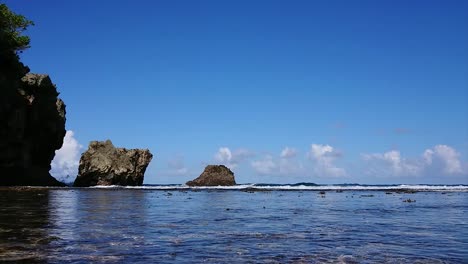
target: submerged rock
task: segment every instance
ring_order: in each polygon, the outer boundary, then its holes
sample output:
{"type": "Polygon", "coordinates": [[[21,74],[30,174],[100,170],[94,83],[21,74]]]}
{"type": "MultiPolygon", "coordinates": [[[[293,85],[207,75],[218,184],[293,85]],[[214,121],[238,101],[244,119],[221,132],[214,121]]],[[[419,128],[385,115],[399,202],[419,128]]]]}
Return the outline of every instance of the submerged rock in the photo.
{"type": "Polygon", "coordinates": [[[208,165],[200,176],[192,181],[188,181],[185,185],[192,186],[231,186],[236,185],[234,174],[230,169],[223,165],[208,165]]]}
{"type": "Polygon", "coordinates": [[[145,172],[153,156],[148,149],[135,149],[115,148],[110,140],[101,142],[97,141],[91,141],[87,151],[81,155],[78,175],[74,183],[75,187],[84,187],[100,185],[142,186],[145,172]]]}
{"type": "Polygon", "coordinates": [[[50,175],[51,163],[55,155],[55,151],[61,148],[66,131],[65,127],[66,117],[65,104],[58,96],[57,90],[48,75],[28,73],[19,78],[17,74],[8,74],[8,70],[2,68],[0,75],[0,83],[2,87],[0,93],[0,186],[64,186],[64,184],[58,181],[50,175]]]}

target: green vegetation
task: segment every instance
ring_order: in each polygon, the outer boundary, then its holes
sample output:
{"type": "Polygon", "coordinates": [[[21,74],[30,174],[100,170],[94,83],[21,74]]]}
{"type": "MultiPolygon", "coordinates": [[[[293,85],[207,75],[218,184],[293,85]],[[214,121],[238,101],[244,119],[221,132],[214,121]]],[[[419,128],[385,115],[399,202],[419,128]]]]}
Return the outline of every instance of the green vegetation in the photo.
{"type": "Polygon", "coordinates": [[[17,53],[29,48],[30,40],[28,36],[23,35],[23,32],[30,26],[35,24],[26,18],[22,15],[17,14],[13,12],[4,4],[0,4],[0,46],[2,55],[5,53],[13,52],[17,53]]]}
{"type": "MultiPolygon", "coordinates": [[[[20,86],[22,77],[29,72],[29,68],[22,63],[20,61],[18,54],[28,48],[30,43],[30,38],[22,33],[30,26],[34,23],[23,16],[13,12],[4,4],[0,4],[0,104],[3,103],[12,101],[16,96],[17,90],[20,86]]],[[[0,108],[0,120],[1,118],[1,106],[0,108]]]]}

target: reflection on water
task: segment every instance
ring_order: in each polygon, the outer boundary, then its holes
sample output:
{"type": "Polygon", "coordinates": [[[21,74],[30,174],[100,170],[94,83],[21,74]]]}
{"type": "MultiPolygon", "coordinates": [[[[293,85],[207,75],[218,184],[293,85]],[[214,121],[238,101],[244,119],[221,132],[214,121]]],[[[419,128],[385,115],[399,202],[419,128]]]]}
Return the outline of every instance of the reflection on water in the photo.
{"type": "Polygon", "coordinates": [[[240,191],[180,191],[114,189],[4,189],[0,190],[0,262],[36,262],[59,263],[69,262],[144,263],[191,263],[195,262],[224,263],[254,262],[279,263],[468,263],[468,192],[441,193],[437,192],[423,192],[411,194],[361,191],[329,192],[323,195],[315,191],[270,191],[249,193],[240,191]],[[408,198],[418,201],[414,203],[403,203],[408,198]]]}
{"type": "Polygon", "coordinates": [[[22,261],[40,262],[44,260],[44,253],[47,249],[49,244],[57,238],[48,234],[48,229],[50,228],[49,201],[50,190],[39,190],[29,189],[17,191],[9,189],[0,191],[0,199],[1,203],[0,212],[0,261],[11,261],[15,262],[22,261]]]}
{"type": "Polygon", "coordinates": [[[116,252],[122,255],[132,254],[137,243],[145,243],[141,230],[149,230],[147,224],[148,218],[146,214],[147,203],[145,199],[145,192],[115,192],[111,190],[73,190],[69,191],[54,191],[51,195],[51,201],[54,205],[51,213],[55,223],[55,228],[51,231],[53,235],[62,238],[51,259],[59,262],[64,260],[69,261],[84,259],[91,261],[114,261],[121,260],[122,256],[117,256],[116,252]]]}

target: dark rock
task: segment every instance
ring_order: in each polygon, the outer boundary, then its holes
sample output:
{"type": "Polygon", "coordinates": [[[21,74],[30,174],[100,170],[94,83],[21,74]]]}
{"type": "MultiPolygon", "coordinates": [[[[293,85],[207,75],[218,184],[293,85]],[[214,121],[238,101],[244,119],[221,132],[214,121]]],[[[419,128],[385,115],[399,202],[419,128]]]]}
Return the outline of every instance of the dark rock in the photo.
{"type": "Polygon", "coordinates": [[[419,191],[411,189],[407,189],[401,188],[403,189],[395,189],[394,191],[397,193],[405,193],[409,194],[416,193],[419,191]]]}
{"type": "Polygon", "coordinates": [[[241,191],[249,193],[262,192],[269,192],[271,191],[267,189],[263,189],[254,187],[248,187],[241,189],[241,191]]]}
{"type": "Polygon", "coordinates": [[[407,199],[402,202],[412,203],[417,201],[416,200],[407,199]]]}
{"type": "Polygon", "coordinates": [[[232,186],[236,185],[234,174],[230,169],[223,165],[208,165],[200,176],[192,181],[188,181],[185,185],[192,186],[232,186]]]}
{"type": "Polygon", "coordinates": [[[135,149],[115,148],[110,140],[102,142],[94,141],[90,142],[88,150],[81,156],[78,175],[74,183],[75,187],[84,187],[100,185],[142,186],[146,169],[153,157],[149,150],[135,149]]]}
{"type": "MultiPolygon", "coordinates": [[[[65,126],[65,105],[62,100],[58,98],[59,94],[48,75],[27,73],[21,78],[18,73],[14,73],[11,69],[5,69],[1,66],[0,81],[1,86],[0,95],[0,186],[64,186],[64,184],[58,181],[50,175],[51,163],[55,155],[55,151],[61,148],[66,131],[65,126]]],[[[29,69],[23,66],[21,72],[25,74],[29,69]]],[[[19,67],[17,63],[15,67],[19,67]]]]}

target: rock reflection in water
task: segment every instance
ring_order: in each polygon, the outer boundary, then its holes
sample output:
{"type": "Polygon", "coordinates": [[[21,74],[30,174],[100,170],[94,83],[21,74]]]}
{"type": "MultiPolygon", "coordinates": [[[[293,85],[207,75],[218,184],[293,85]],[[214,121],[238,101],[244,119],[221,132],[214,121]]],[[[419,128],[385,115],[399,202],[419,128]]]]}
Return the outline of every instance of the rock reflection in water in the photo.
{"type": "Polygon", "coordinates": [[[9,261],[14,262],[45,262],[46,253],[49,244],[57,238],[47,233],[47,228],[50,224],[49,206],[50,190],[44,189],[6,189],[0,191],[0,262],[5,262],[9,261]]]}

